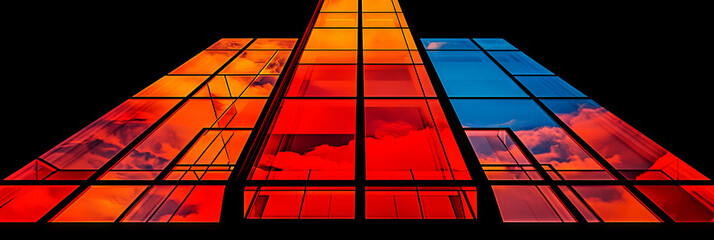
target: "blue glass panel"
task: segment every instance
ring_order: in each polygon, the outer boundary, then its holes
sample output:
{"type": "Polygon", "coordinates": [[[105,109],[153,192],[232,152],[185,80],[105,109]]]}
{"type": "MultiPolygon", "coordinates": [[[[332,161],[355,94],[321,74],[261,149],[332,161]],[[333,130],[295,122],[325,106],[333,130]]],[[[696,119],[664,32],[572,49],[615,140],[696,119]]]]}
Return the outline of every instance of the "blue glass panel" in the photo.
{"type": "Polygon", "coordinates": [[[513,75],[526,75],[541,74],[552,75],[552,73],[548,70],[536,62],[525,54],[519,51],[494,51],[488,53],[490,54],[513,75]]]}
{"type": "Polygon", "coordinates": [[[421,40],[423,44],[427,50],[441,50],[445,49],[452,50],[480,50],[470,39],[466,38],[422,38],[421,40]]]}
{"type": "MultiPolygon", "coordinates": [[[[517,137],[541,164],[549,164],[557,170],[603,170],[601,166],[584,150],[560,127],[533,100],[527,99],[452,99],[451,102],[463,127],[478,128],[511,128],[517,137]]],[[[593,178],[583,175],[576,174],[567,178],[584,180],[593,178]]]]}
{"type": "Polygon", "coordinates": [[[474,42],[475,41],[485,50],[518,50],[518,49],[503,39],[499,38],[474,38],[474,42]]]}
{"type": "Polygon", "coordinates": [[[516,79],[522,83],[530,91],[537,97],[587,97],[585,95],[564,81],[560,78],[555,76],[517,76],[516,79]]]}
{"type": "Polygon", "coordinates": [[[528,95],[505,73],[481,51],[428,51],[428,54],[449,97],[527,97],[528,95]]]}

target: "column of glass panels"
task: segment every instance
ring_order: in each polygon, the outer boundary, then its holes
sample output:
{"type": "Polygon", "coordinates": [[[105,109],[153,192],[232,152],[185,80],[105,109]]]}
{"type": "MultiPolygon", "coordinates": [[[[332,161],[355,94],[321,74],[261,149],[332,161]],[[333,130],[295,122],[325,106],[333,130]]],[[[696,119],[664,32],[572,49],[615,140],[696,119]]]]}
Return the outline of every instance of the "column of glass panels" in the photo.
{"type": "Polygon", "coordinates": [[[14,181],[42,180],[48,185],[16,186],[0,186],[0,221],[23,222],[45,221],[58,222],[219,222],[225,184],[255,126],[257,120],[297,39],[222,39],[84,129],[6,179],[14,181]]]}

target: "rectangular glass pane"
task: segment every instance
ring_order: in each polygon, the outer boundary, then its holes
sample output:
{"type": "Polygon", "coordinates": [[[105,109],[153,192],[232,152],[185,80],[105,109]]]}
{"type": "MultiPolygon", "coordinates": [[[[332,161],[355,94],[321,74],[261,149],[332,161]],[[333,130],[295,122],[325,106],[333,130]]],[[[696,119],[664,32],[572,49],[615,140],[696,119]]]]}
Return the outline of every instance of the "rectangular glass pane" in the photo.
{"type": "Polygon", "coordinates": [[[422,43],[427,50],[479,50],[479,48],[471,41],[467,38],[421,38],[422,43]]]}
{"type": "Polygon", "coordinates": [[[519,86],[481,51],[428,51],[428,54],[441,81],[449,97],[527,97],[528,95],[523,92],[519,86]]]}
{"type": "Polygon", "coordinates": [[[525,54],[519,51],[490,51],[489,54],[513,75],[533,75],[535,74],[550,75],[554,74],[548,70],[529,57],[525,54]]]}
{"type": "Polygon", "coordinates": [[[537,97],[586,97],[585,95],[564,81],[560,78],[555,76],[517,76],[516,79],[522,83],[527,89],[537,97]]]}
{"type": "Polygon", "coordinates": [[[620,186],[573,186],[576,192],[581,195],[587,205],[591,207],[598,216],[606,222],[660,222],[660,220],[624,187],[620,186]]]}
{"type": "Polygon", "coordinates": [[[551,188],[547,186],[535,187],[537,186],[492,186],[502,217],[504,222],[575,222],[574,217],[570,214],[565,206],[554,195],[551,188]]]}
{"type": "Polygon", "coordinates": [[[357,51],[324,51],[314,50],[312,51],[303,51],[300,61],[301,64],[357,64],[357,51]]]}
{"type": "Polygon", "coordinates": [[[391,27],[398,28],[402,26],[398,18],[396,13],[362,13],[362,27],[391,27]]]}
{"type": "Polygon", "coordinates": [[[367,97],[406,97],[410,96],[415,97],[423,97],[424,95],[421,84],[417,75],[414,65],[364,65],[364,95],[367,97]]]}
{"type": "Polygon", "coordinates": [[[357,13],[320,13],[317,18],[314,27],[352,27],[356,28],[358,26],[357,23],[358,16],[357,13]]]}
{"type": "Polygon", "coordinates": [[[305,47],[306,50],[325,50],[338,49],[357,50],[357,29],[313,29],[311,32],[308,40],[305,47]]]}
{"type": "Polygon", "coordinates": [[[65,185],[45,186],[41,185],[25,186],[8,186],[0,186],[0,222],[36,222],[79,186],[74,185],[65,185]]]}
{"type": "Polygon", "coordinates": [[[636,187],[642,192],[668,215],[677,222],[714,222],[714,186],[680,186],[674,185],[670,186],[662,185],[657,185],[647,186],[644,185],[636,187]]]}
{"type": "Polygon", "coordinates": [[[519,50],[513,46],[509,43],[503,39],[499,38],[474,38],[474,42],[475,41],[485,50],[519,50]]]}
{"type": "Polygon", "coordinates": [[[225,51],[211,50],[207,50],[200,53],[192,58],[188,61],[171,72],[170,74],[199,74],[208,75],[212,74],[220,67],[224,64],[232,57],[238,52],[236,51],[225,51]]]}
{"type": "Polygon", "coordinates": [[[193,91],[202,83],[207,79],[207,76],[164,76],[142,91],[135,95],[135,97],[185,97],[193,91]]]}
{"type": "Polygon", "coordinates": [[[287,95],[294,97],[300,96],[319,97],[333,96],[348,97],[356,97],[357,65],[299,65],[290,84],[287,95]]]}
{"type": "Polygon", "coordinates": [[[355,192],[353,187],[261,187],[259,191],[245,191],[246,195],[246,203],[249,208],[247,216],[248,219],[353,219],[355,206],[355,192]]]}
{"type": "Polygon", "coordinates": [[[476,190],[467,190],[457,187],[448,187],[419,190],[413,187],[369,187],[366,191],[365,207],[367,219],[473,219],[476,213],[475,209],[476,203],[476,190]]]}
{"type": "Polygon", "coordinates": [[[53,222],[114,222],[119,216],[148,186],[95,186],[90,187],[61,212],[50,221],[53,222]]]}
{"type": "Polygon", "coordinates": [[[363,29],[363,48],[366,50],[408,50],[406,44],[405,36],[401,29],[363,29]]]}
{"type": "Polygon", "coordinates": [[[358,9],[358,0],[324,0],[320,11],[323,12],[356,12],[358,9]]]}
{"type": "Polygon", "coordinates": [[[206,49],[219,50],[239,50],[246,46],[252,39],[253,38],[222,38],[208,48],[206,49]]]}

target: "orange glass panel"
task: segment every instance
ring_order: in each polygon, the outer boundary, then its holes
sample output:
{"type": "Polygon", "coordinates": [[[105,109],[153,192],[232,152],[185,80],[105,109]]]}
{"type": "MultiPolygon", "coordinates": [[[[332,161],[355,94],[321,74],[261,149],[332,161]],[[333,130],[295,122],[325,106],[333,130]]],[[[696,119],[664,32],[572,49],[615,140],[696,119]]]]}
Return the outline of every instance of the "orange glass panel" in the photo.
{"type": "Polygon", "coordinates": [[[274,75],[260,75],[254,79],[244,92],[241,93],[240,97],[269,97],[278,79],[278,76],[274,75]]]}
{"type": "Polygon", "coordinates": [[[54,218],[50,222],[114,222],[124,211],[148,186],[90,186],[90,187],[54,218]]]}
{"type": "Polygon", "coordinates": [[[502,217],[504,222],[575,222],[574,218],[560,200],[555,196],[550,187],[546,186],[492,186],[502,217]]]}
{"type": "Polygon", "coordinates": [[[282,50],[289,50],[293,48],[297,41],[297,39],[291,38],[257,38],[248,48],[248,50],[257,49],[261,49],[282,50]]]}
{"type": "Polygon", "coordinates": [[[298,187],[261,187],[259,191],[251,191],[246,187],[245,196],[245,206],[248,211],[247,218],[252,219],[339,219],[349,219],[354,218],[355,194],[353,187],[310,187],[306,188],[298,187]]]}
{"type": "Polygon", "coordinates": [[[253,38],[222,38],[217,42],[210,46],[208,49],[213,49],[232,50],[239,50],[246,46],[252,39],[253,38]]]}
{"type": "Polygon", "coordinates": [[[216,121],[217,117],[222,115],[232,104],[235,100],[227,100],[191,99],[157,129],[135,148],[116,165],[111,170],[161,170],[185,147],[187,143],[197,135],[202,128],[209,127],[216,121]]]}
{"type": "Polygon", "coordinates": [[[313,29],[307,42],[305,49],[310,50],[315,50],[344,49],[357,50],[357,29],[313,29]]]}
{"type": "Polygon", "coordinates": [[[364,95],[367,97],[378,97],[382,96],[395,97],[406,97],[410,96],[415,97],[423,97],[424,95],[420,82],[415,69],[413,65],[364,65],[364,95]]]}
{"type": "MultiPolygon", "coordinates": [[[[417,74],[421,83],[421,86],[425,96],[428,97],[436,97],[436,94],[433,88],[432,83],[424,66],[425,65],[416,64],[418,65],[414,65],[416,69],[417,74]]],[[[412,54],[412,58],[416,55],[412,54]]]]}
{"type": "Polygon", "coordinates": [[[299,65],[292,80],[286,96],[356,96],[357,65],[299,65]]]}
{"type": "Polygon", "coordinates": [[[36,185],[34,186],[0,186],[0,222],[36,222],[41,218],[58,203],[78,187],[76,186],[59,185],[51,186],[36,185]]]}
{"type": "Polygon", "coordinates": [[[219,74],[257,74],[261,72],[266,65],[273,57],[276,53],[276,51],[251,51],[247,50],[242,53],[236,58],[227,65],[219,74]]]}
{"type": "Polygon", "coordinates": [[[394,6],[391,0],[362,0],[362,11],[367,12],[394,12],[395,10],[394,6]]]}
{"type": "Polygon", "coordinates": [[[193,97],[239,97],[240,95],[253,80],[256,76],[233,76],[219,75],[212,78],[208,84],[195,94],[194,93],[193,97]]]}
{"type": "Polygon", "coordinates": [[[208,75],[212,74],[220,67],[224,64],[232,57],[238,52],[236,51],[225,51],[207,50],[200,53],[188,61],[171,72],[170,74],[204,74],[208,75]]]}
{"type": "Polygon", "coordinates": [[[654,186],[636,186],[641,191],[668,215],[677,222],[714,222],[714,186],[671,186],[658,185],[654,186]]]}
{"type": "Polygon", "coordinates": [[[407,50],[407,46],[405,41],[405,37],[401,29],[363,29],[363,46],[365,50],[379,50],[383,49],[398,50],[407,50]]]}
{"type": "Polygon", "coordinates": [[[397,17],[396,13],[362,13],[362,19],[363,27],[391,27],[400,28],[400,22],[397,17]]]}
{"type": "Polygon", "coordinates": [[[315,27],[357,27],[357,20],[358,16],[357,13],[320,13],[315,23],[315,27]]]}
{"type": "Polygon", "coordinates": [[[325,0],[320,11],[323,12],[356,12],[358,9],[358,0],[325,0]]]}
{"type": "Polygon", "coordinates": [[[191,193],[182,203],[180,208],[175,212],[169,222],[217,222],[220,220],[220,216],[224,190],[225,186],[207,185],[200,185],[195,187],[191,193]]]}
{"type": "Polygon", "coordinates": [[[305,64],[323,64],[338,63],[357,64],[357,51],[303,51],[302,55],[300,59],[300,63],[305,64]]]}
{"type": "Polygon", "coordinates": [[[354,143],[356,104],[354,100],[305,100],[289,99],[283,101],[280,111],[273,126],[267,142],[253,171],[251,178],[255,180],[266,179],[332,179],[337,180],[354,178],[354,143]]]}
{"type": "Polygon", "coordinates": [[[196,186],[190,185],[180,185],[175,187],[169,195],[160,203],[161,205],[159,206],[152,206],[152,209],[156,207],[156,210],[148,221],[151,222],[168,222],[176,212],[179,207],[180,207],[182,202],[184,201],[194,188],[196,186]]]}
{"type": "Polygon", "coordinates": [[[660,222],[660,220],[625,188],[621,186],[572,186],[575,190],[595,212],[604,222],[660,222]]]}
{"type": "Polygon", "coordinates": [[[400,5],[399,4],[398,0],[391,0],[394,6],[396,11],[399,12],[403,11],[402,10],[400,5]]]}
{"type": "Polygon", "coordinates": [[[235,164],[250,134],[251,130],[210,130],[205,133],[191,148],[178,163],[178,165],[190,165],[197,164],[206,165],[215,164],[220,165],[231,164],[235,164]]]}
{"type": "Polygon", "coordinates": [[[411,55],[409,51],[363,51],[363,62],[366,64],[371,64],[392,63],[411,64],[413,63],[411,55]]]}
{"type": "MultiPolygon", "coordinates": [[[[46,161],[34,161],[6,178],[6,180],[39,180],[58,170],[95,170],[101,167],[138,136],[173,107],[180,100],[168,99],[155,100],[139,99],[130,99],[103,116],[44,154],[40,158],[46,161]]],[[[77,175],[75,180],[82,180],[87,178],[77,175]]]]}
{"type": "MultiPolygon", "coordinates": [[[[470,179],[460,156],[455,151],[455,142],[449,143],[449,151],[455,159],[447,159],[445,152],[445,147],[435,126],[433,117],[442,117],[432,115],[425,100],[365,100],[365,151],[367,179],[385,180],[392,179],[409,180],[413,179],[424,180],[433,180],[470,179]],[[451,165],[452,160],[455,164],[451,165]]],[[[441,126],[445,123],[445,119],[439,121],[441,126]]]]}
{"type": "Polygon", "coordinates": [[[403,13],[399,12],[398,14],[397,12],[397,15],[399,22],[400,27],[404,28],[408,27],[408,26],[403,13]]]}
{"type": "Polygon", "coordinates": [[[185,97],[197,88],[200,84],[204,82],[207,78],[206,76],[164,76],[148,87],[134,96],[137,97],[185,97]]]}
{"type": "Polygon", "coordinates": [[[216,123],[212,127],[231,128],[253,128],[267,100],[265,99],[238,99],[229,107],[216,123]]]}
{"type": "Polygon", "coordinates": [[[291,53],[290,51],[278,51],[275,55],[260,73],[261,74],[280,74],[286,63],[291,53]]]}
{"type": "Polygon", "coordinates": [[[153,186],[142,198],[128,213],[120,222],[147,222],[156,210],[160,207],[162,203],[176,187],[172,185],[170,186],[153,186]]]}
{"type": "Polygon", "coordinates": [[[416,44],[412,35],[409,29],[405,28],[404,28],[400,31],[402,31],[405,39],[409,50],[417,50],[416,44]]]}
{"type": "Polygon", "coordinates": [[[586,220],[588,222],[601,222],[601,220],[591,211],[589,207],[578,198],[573,191],[571,191],[569,187],[565,186],[559,186],[559,187],[563,192],[565,195],[573,204],[583,216],[586,220]]]}

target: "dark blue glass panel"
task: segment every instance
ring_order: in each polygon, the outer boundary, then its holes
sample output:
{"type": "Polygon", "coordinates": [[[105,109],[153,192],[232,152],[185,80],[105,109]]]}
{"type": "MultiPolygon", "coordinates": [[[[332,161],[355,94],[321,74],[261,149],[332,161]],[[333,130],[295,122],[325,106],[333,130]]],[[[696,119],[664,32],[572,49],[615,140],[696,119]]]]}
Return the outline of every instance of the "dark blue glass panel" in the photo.
{"type": "Polygon", "coordinates": [[[428,54],[449,97],[528,97],[517,84],[481,51],[428,51],[428,54]]]}
{"type": "Polygon", "coordinates": [[[503,39],[499,38],[474,38],[474,42],[475,41],[485,50],[518,50],[518,49],[503,39]]]}
{"type": "Polygon", "coordinates": [[[470,39],[466,38],[422,38],[421,40],[423,44],[427,50],[442,50],[446,49],[451,50],[480,50],[470,39]]]}
{"type": "Polygon", "coordinates": [[[537,97],[587,97],[585,95],[564,81],[560,78],[555,76],[518,76],[515,78],[519,81],[530,91],[537,97]]]}
{"type": "Polygon", "coordinates": [[[552,73],[544,67],[539,64],[525,54],[519,51],[492,51],[488,53],[490,54],[513,75],[533,75],[537,74],[552,75],[552,73]]]}

